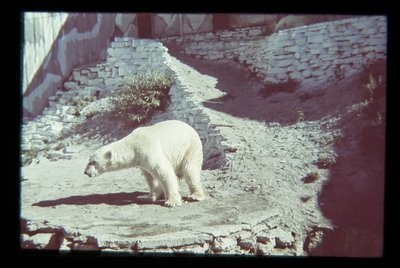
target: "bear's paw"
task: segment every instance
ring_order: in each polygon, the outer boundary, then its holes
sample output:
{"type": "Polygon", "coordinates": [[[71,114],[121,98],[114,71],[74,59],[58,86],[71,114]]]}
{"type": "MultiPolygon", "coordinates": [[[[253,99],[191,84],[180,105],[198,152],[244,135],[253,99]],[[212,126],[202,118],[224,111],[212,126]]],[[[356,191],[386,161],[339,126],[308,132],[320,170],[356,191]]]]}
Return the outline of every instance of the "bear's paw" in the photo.
{"type": "Polygon", "coordinates": [[[182,205],[182,199],[180,195],[173,195],[175,196],[170,196],[165,202],[165,206],[170,207],[177,207],[182,205]]]}

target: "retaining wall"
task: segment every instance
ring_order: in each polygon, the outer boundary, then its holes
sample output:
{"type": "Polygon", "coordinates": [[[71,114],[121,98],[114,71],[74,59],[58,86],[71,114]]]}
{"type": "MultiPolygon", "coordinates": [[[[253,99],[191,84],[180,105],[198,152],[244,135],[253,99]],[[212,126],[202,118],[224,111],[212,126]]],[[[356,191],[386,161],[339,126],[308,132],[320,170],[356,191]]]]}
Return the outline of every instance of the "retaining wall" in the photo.
{"type": "Polygon", "coordinates": [[[167,111],[168,118],[181,120],[188,123],[198,132],[203,144],[204,158],[204,167],[209,168],[216,168],[225,164],[225,150],[229,146],[223,145],[223,138],[219,131],[213,127],[209,117],[201,102],[202,100],[188,84],[181,80],[179,74],[171,70],[171,58],[166,48],[159,42],[153,40],[139,39],[125,37],[116,39],[107,50],[107,57],[105,63],[91,64],[73,69],[70,75],[59,90],[45,100],[48,105],[44,110],[43,114],[28,122],[23,127],[22,150],[41,150],[50,142],[58,138],[61,132],[78,122],[78,117],[84,116],[77,112],[77,108],[71,103],[87,96],[103,96],[109,91],[113,91],[124,85],[126,76],[138,74],[145,74],[152,70],[160,73],[173,72],[175,77],[175,83],[169,92],[171,101],[167,111]]]}
{"type": "Polygon", "coordinates": [[[200,58],[212,60],[231,59],[245,65],[263,79],[265,83],[281,83],[291,79],[300,81],[302,86],[314,87],[327,82],[336,81],[347,77],[361,70],[368,64],[378,59],[386,59],[387,29],[386,16],[363,16],[354,18],[321,23],[284,30],[266,37],[262,37],[262,29],[258,27],[213,33],[198,34],[175,38],[165,38],[164,41],[175,41],[182,44],[186,53],[200,58]]]}

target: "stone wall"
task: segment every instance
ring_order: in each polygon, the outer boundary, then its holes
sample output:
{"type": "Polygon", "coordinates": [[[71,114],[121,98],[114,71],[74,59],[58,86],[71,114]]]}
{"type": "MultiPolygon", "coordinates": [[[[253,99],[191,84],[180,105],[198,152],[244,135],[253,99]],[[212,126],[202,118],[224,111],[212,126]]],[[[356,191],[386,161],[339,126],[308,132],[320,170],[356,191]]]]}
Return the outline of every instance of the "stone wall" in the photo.
{"type": "Polygon", "coordinates": [[[231,59],[245,65],[263,79],[265,83],[282,83],[290,79],[299,81],[303,87],[313,87],[323,83],[340,80],[360,71],[364,66],[378,59],[386,58],[387,29],[386,24],[386,18],[382,16],[373,16],[369,17],[359,17],[315,24],[284,30],[266,37],[262,36],[262,27],[244,28],[232,31],[224,31],[213,33],[198,34],[175,38],[165,38],[164,41],[175,41],[183,46],[186,53],[200,58],[212,60],[231,59]]]}
{"type": "Polygon", "coordinates": [[[25,35],[25,44],[23,53],[24,57],[23,102],[23,108],[24,116],[34,116],[40,114],[45,106],[47,106],[47,99],[54,94],[68,76],[73,68],[84,63],[99,60],[104,60],[106,56],[106,49],[110,41],[110,36],[113,34],[115,21],[113,14],[93,13],[72,13],[67,15],[59,16],[54,15],[50,16],[35,17],[26,12],[24,21],[25,35]],[[31,21],[27,18],[35,18],[31,21]]]}
{"type": "MultiPolygon", "coordinates": [[[[48,105],[39,116],[23,125],[22,151],[35,150],[41,150],[54,141],[64,131],[80,120],[85,120],[85,114],[89,112],[83,110],[79,112],[74,104],[87,97],[101,98],[109,92],[115,90],[124,85],[125,78],[130,75],[142,74],[144,75],[150,71],[156,71],[160,73],[173,72],[175,68],[171,68],[171,58],[166,48],[159,42],[153,40],[132,38],[126,37],[122,38],[116,37],[107,50],[107,61],[96,64],[89,64],[73,69],[70,75],[55,94],[47,98],[46,102],[48,105]]],[[[223,144],[223,137],[213,126],[196,92],[186,83],[180,79],[179,74],[174,73],[175,83],[169,92],[171,101],[167,111],[167,118],[172,119],[178,119],[186,122],[196,129],[203,143],[204,159],[204,167],[209,168],[216,168],[225,164],[225,150],[228,146],[223,144]]]]}

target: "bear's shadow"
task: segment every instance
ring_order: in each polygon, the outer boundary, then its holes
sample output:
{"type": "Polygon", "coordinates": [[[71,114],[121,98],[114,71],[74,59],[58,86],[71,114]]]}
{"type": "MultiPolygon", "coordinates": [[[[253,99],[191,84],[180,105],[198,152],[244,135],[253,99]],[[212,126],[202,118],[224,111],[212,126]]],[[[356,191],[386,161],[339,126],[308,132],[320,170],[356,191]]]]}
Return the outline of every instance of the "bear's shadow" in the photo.
{"type": "Polygon", "coordinates": [[[158,200],[154,202],[149,198],[147,192],[140,192],[136,191],[131,193],[123,192],[117,193],[99,194],[95,194],[83,196],[73,196],[52,200],[48,200],[42,201],[32,204],[33,206],[46,207],[53,207],[59,205],[80,205],[103,204],[121,206],[134,204],[143,205],[158,205],[163,206],[164,202],[163,200],[158,200]]]}

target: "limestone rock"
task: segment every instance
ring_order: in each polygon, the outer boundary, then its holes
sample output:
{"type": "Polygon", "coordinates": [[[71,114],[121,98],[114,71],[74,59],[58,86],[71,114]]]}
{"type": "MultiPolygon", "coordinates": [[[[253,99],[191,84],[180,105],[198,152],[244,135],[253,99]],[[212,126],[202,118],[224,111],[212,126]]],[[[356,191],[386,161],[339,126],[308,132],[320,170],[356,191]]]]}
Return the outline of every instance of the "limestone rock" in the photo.
{"type": "Polygon", "coordinates": [[[256,239],[254,236],[250,236],[248,237],[239,239],[238,244],[242,249],[247,250],[254,250],[256,245],[257,244],[256,239]]]}
{"type": "Polygon", "coordinates": [[[203,243],[207,240],[211,240],[211,236],[206,234],[190,232],[191,231],[183,231],[170,234],[163,234],[154,236],[142,237],[137,238],[137,249],[146,249],[172,247],[197,244],[203,243]]]}
{"type": "Polygon", "coordinates": [[[257,254],[260,255],[272,255],[274,252],[274,245],[272,244],[257,244],[256,249],[257,254]]]}
{"type": "Polygon", "coordinates": [[[80,114],[87,117],[93,116],[94,114],[107,112],[111,110],[112,108],[112,106],[110,102],[109,103],[109,98],[105,98],[101,99],[91,103],[85,107],[80,111],[80,114]]]}
{"type": "Polygon", "coordinates": [[[212,249],[214,252],[218,252],[227,251],[234,249],[238,244],[237,240],[234,236],[231,236],[227,237],[219,237],[215,239],[213,244],[212,249]]]}
{"type": "Polygon", "coordinates": [[[23,243],[23,247],[28,248],[43,249],[51,247],[51,242],[54,238],[53,239],[54,234],[52,233],[38,233],[26,239],[23,243]]]}
{"type": "Polygon", "coordinates": [[[288,231],[283,230],[279,228],[278,228],[270,231],[270,233],[274,238],[275,236],[276,247],[280,248],[284,248],[292,246],[294,242],[294,238],[292,234],[288,231]]]}
{"type": "Polygon", "coordinates": [[[65,90],[69,91],[72,90],[77,90],[79,87],[77,83],[78,82],[72,81],[67,81],[69,82],[65,82],[64,85],[65,90]]]}
{"type": "Polygon", "coordinates": [[[71,250],[72,244],[71,242],[64,238],[63,239],[60,246],[59,250],[62,252],[69,252],[71,250]]]}

